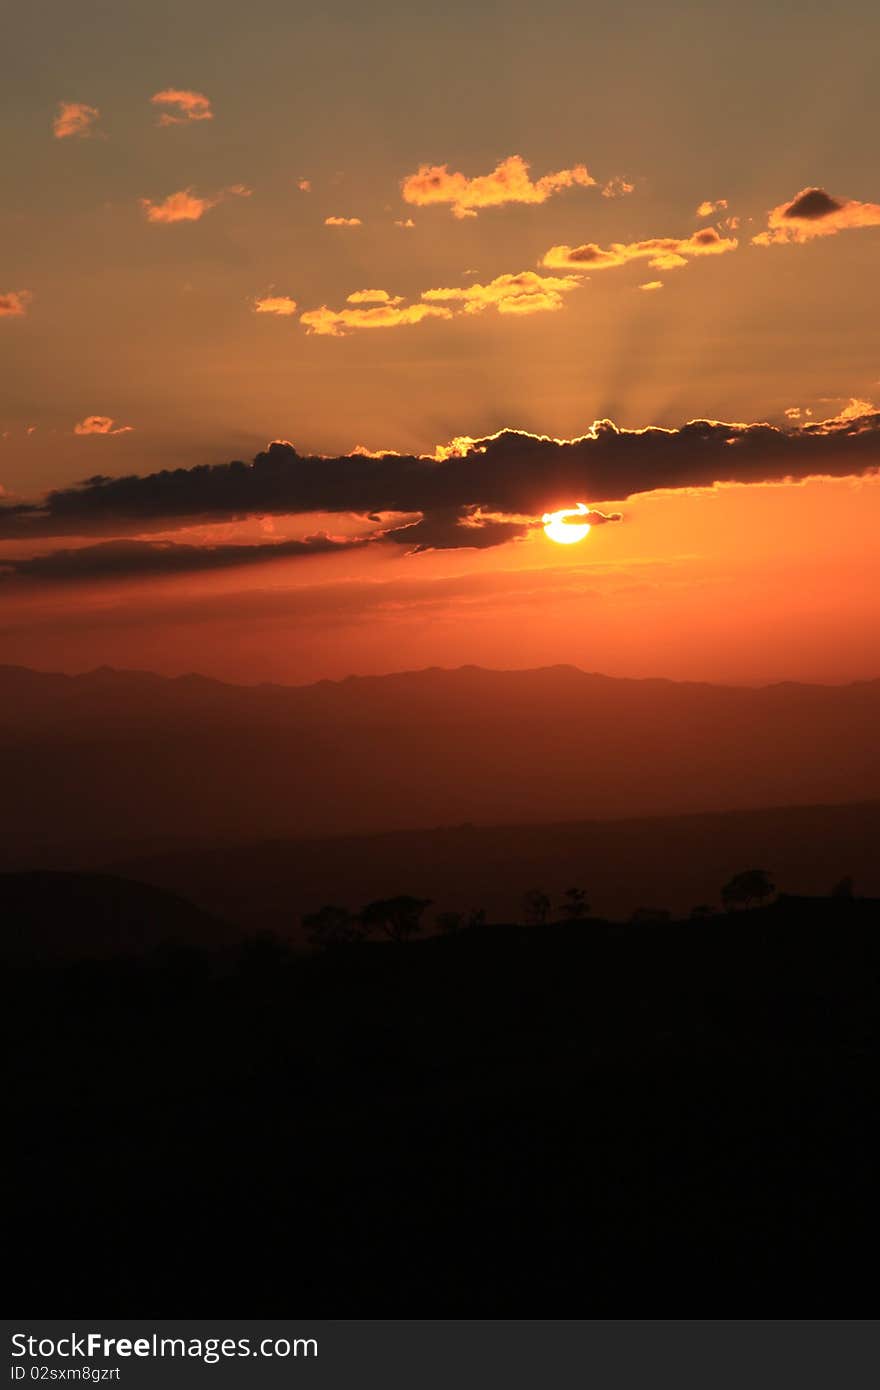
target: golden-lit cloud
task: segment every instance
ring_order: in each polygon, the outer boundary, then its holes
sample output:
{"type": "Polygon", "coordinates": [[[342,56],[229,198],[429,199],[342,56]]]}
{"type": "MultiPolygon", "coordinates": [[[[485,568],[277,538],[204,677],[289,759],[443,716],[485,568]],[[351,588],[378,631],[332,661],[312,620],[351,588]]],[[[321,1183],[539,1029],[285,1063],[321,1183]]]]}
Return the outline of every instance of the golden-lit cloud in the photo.
{"type": "Polygon", "coordinates": [[[713,201],[709,200],[705,200],[700,203],[696,210],[696,216],[703,218],[710,216],[719,211],[728,209],[728,201],[724,198],[713,201]]]}
{"type": "Polygon", "coordinates": [[[711,226],[695,231],[689,238],[652,238],[630,243],[613,243],[606,249],[592,242],[576,247],[561,245],[551,247],[543,258],[541,264],[550,269],[595,270],[615,268],[636,260],[646,259],[652,269],[668,270],[685,266],[691,258],[725,253],[737,249],[738,239],[723,237],[711,226]]]}
{"type": "Polygon", "coordinates": [[[615,175],[601,187],[601,197],[608,199],[614,199],[628,195],[634,191],[635,184],[620,175],[615,175]]]}
{"type": "Polygon", "coordinates": [[[581,286],[580,278],[573,275],[562,277],[542,276],[533,271],[524,271],[517,274],[502,274],[486,284],[474,284],[466,287],[429,289],[421,295],[422,300],[431,303],[456,303],[468,314],[478,314],[490,307],[503,314],[524,314],[559,310],[563,305],[563,295],[581,286]]]}
{"type": "Polygon", "coordinates": [[[297,187],[300,192],[309,193],[312,191],[312,186],[311,181],[307,178],[299,178],[297,181],[297,187]]]}
{"type": "Polygon", "coordinates": [[[350,228],[354,228],[362,226],[362,220],[356,217],[329,216],[324,219],[324,225],[329,227],[350,228]]]}
{"type": "Polygon", "coordinates": [[[94,133],[94,127],[100,116],[99,108],[80,102],[60,102],[52,127],[54,138],[61,139],[75,137],[87,137],[94,133]]]}
{"type": "Polygon", "coordinates": [[[801,244],[820,237],[832,236],[843,230],[880,226],[880,204],[835,198],[821,188],[809,187],[800,191],[795,198],[772,209],[768,218],[768,229],[752,238],[753,244],[761,246],[796,243],[801,244]]]}
{"type": "Polygon", "coordinates": [[[198,196],[191,187],[171,194],[158,204],[145,197],[139,200],[149,222],[156,224],[169,224],[188,221],[198,221],[208,211],[214,208],[227,196],[251,197],[251,190],[244,185],[231,185],[215,195],[198,196]]]}
{"type": "Polygon", "coordinates": [[[110,417],[98,415],[91,415],[76,423],[73,429],[73,433],[80,436],[93,435],[101,435],[105,436],[122,434],[133,431],[133,427],[128,425],[122,426],[116,426],[114,420],[110,417]]]}
{"type": "Polygon", "coordinates": [[[639,291],[650,292],[657,291],[663,288],[663,282],[659,280],[654,280],[640,284],[637,288],[639,291]]]}
{"type": "Polygon", "coordinates": [[[397,305],[402,303],[402,296],[392,296],[387,291],[380,289],[365,289],[352,292],[346,298],[346,302],[350,304],[382,304],[397,305]]]}
{"type": "Polygon", "coordinates": [[[502,314],[524,315],[561,309],[563,296],[583,284],[580,277],[572,275],[562,277],[542,276],[531,270],[517,274],[504,274],[485,284],[474,284],[464,287],[433,288],[422,292],[421,302],[406,304],[402,296],[394,296],[384,289],[366,289],[354,291],[347,296],[346,303],[357,307],[334,310],[325,305],[302,314],[299,320],[311,334],[339,337],[355,329],[385,328],[417,324],[429,318],[449,319],[463,315],[476,315],[493,308],[502,314]]]}
{"type": "Polygon", "coordinates": [[[0,317],[9,317],[13,318],[22,317],[26,314],[33,297],[30,290],[20,290],[0,292],[0,317]]]}
{"type": "Polygon", "coordinates": [[[594,186],[596,182],[583,164],[550,173],[533,182],[529,174],[530,164],[518,155],[513,155],[499,163],[490,174],[469,178],[461,172],[450,172],[448,165],[421,165],[415,173],[405,177],[400,185],[404,202],[419,206],[445,204],[450,206],[454,216],[460,218],[477,216],[477,210],[511,203],[540,204],[559,191],[578,185],[584,187],[594,186]]]}
{"type": "MultiPolygon", "coordinates": [[[[836,415],[822,421],[808,422],[803,427],[805,431],[810,431],[825,435],[841,431],[861,433],[866,433],[875,428],[880,409],[877,404],[871,401],[853,397],[847,403],[836,415]]],[[[812,410],[806,410],[805,415],[812,415],[812,410]]]]}
{"type": "Polygon", "coordinates": [[[155,203],[145,197],[139,201],[150,223],[167,224],[183,221],[197,221],[208,211],[216,206],[220,199],[216,196],[199,197],[189,188],[170,194],[160,203],[155,203]]]}
{"type": "Polygon", "coordinates": [[[154,94],[149,100],[155,106],[164,108],[158,118],[157,124],[162,127],[214,119],[210,100],[204,94],[189,90],[168,88],[154,94]]]}
{"type": "Polygon", "coordinates": [[[254,300],[254,311],[258,313],[272,314],[283,317],[295,315],[297,307],[297,302],[288,296],[265,296],[254,300]]]}
{"type": "Polygon", "coordinates": [[[407,218],[405,219],[397,219],[393,222],[395,226],[402,229],[410,229],[414,228],[416,224],[412,218],[407,218]]]}
{"type": "Polygon", "coordinates": [[[336,337],[345,335],[349,330],[387,328],[417,324],[428,318],[450,319],[453,313],[449,309],[424,303],[405,305],[389,302],[362,308],[352,308],[335,311],[325,306],[301,314],[300,321],[310,334],[336,337]]]}

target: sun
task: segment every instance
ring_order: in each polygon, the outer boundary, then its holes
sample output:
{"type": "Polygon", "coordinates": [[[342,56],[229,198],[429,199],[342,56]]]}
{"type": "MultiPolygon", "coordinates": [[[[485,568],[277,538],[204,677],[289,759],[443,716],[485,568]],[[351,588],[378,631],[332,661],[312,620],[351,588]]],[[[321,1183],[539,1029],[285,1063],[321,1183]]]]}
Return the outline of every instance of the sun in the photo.
{"type": "Polygon", "coordinates": [[[562,544],[570,544],[583,540],[592,528],[588,523],[572,523],[568,518],[582,516],[590,512],[586,504],[580,502],[573,508],[544,514],[543,518],[545,535],[553,541],[562,544]]]}

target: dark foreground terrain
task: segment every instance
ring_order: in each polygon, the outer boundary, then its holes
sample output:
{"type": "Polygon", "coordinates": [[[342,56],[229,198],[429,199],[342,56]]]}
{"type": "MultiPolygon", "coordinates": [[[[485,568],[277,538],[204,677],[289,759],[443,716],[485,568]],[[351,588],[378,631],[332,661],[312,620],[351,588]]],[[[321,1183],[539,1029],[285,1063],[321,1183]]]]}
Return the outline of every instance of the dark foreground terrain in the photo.
{"type": "MultiPolygon", "coordinates": [[[[8,1193],[7,1257],[18,1309],[125,1316],[778,1316],[872,1316],[877,1240],[874,1122],[880,904],[872,901],[784,899],[769,907],[686,922],[481,927],[403,944],[357,943],[309,959],[292,955],[269,937],[215,945],[199,913],[176,942],[128,936],[114,955],[99,931],[100,958],[77,960],[44,944],[6,970],[4,1010],[16,1058],[7,1104],[13,1167],[8,1193]]],[[[66,921],[75,939],[86,899],[80,894],[66,921]]]]}

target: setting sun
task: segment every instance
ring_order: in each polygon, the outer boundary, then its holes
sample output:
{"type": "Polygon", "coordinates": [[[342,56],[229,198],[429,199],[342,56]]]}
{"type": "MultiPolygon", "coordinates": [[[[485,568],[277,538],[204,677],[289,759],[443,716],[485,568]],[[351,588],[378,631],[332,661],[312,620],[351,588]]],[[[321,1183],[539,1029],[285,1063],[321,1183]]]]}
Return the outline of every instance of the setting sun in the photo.
{"type": "Polygon", "coordinates": [[[544,532],[550,540],[560,544],[570,544],[583,540],[592,528],[589,523],[573,523],[567,518],[587,515],[589,510],[585,503],[580,502],[573,508],[543,514],[544,532]]]}

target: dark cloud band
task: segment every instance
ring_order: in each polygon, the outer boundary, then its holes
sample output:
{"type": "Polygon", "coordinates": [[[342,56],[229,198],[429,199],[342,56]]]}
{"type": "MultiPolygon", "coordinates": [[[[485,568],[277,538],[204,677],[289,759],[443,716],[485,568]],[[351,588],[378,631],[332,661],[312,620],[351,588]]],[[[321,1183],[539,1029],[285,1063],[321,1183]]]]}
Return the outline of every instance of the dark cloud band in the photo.
{"type": "Polygon", "coordinates": [[[438,452],[438,457],[357,454],[334,457],[301,456],[290,443],[275,441],[250,464],[239,462],[119,478],[93,477],[74,487],[52,492],[42,501],[0,507],[0,537],[8,539],[58,535],[118,537],[135,526],[139,535],[183,523],[276,514],[349,513],[378,520],[381,513],[409,514],[417,520],[383,529],[356,543],[322,537],[258,546],[198,547],[130,540],[8,563],[5,571],[34,578],[186,572],[331,551],[384,540],[412,550],[491,547],[525,535],[541,514],[583,499],[622,499],[646,491],[824,475],[857,475],[880,467],[880,413],[866,404],[827,421],[787,427],[696,420],[676,429],[623,430],[608,421],[599,421],[582,437],[568,442],[510,431],[438,452]]]}

